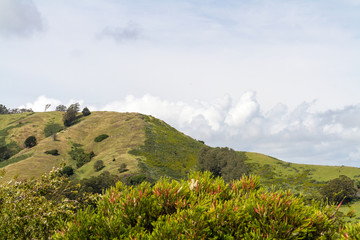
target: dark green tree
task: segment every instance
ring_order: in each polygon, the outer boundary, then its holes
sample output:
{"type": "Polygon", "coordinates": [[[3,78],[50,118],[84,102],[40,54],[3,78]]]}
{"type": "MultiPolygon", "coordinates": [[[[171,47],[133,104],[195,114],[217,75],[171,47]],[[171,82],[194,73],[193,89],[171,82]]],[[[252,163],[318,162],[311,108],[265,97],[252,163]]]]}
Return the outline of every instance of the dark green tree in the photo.
{"type": "Polygon", "coordinates": [[[340,175],[339,178],[334,179],[328,182],[320,191],[320,192],[324,198],[328,199],[328,200],[336,203],[340,203],[342,200],[344,204],[355,198],[358,191],[355,186],[354,180],[344,175],[340,175]]]}
{"type": "Polygon", "coordinates": [[[91,114],[90,110],[86,107],[82,110],[82,112],[83,116],[87,116],[91,114]]]}
{"type": "Polygon", "coordinates": [[[222,148],[216,147],[218,148],[212,148],[205,146],[200,151],[198,161],[198,166],[201,171],[210,171],[216,177],[223,176],[224,180],[229,181],[235,179],[239,179],[243,175],[248,173],[248,169],[244,161],[246,159],[246,155],[242,152],[237,152],[232,149],[226,147],[222,148]]]}
{"type": "Polygon", "coordinates": [[[86,178],[80,181],[81,187],[81,191],[89,192],[94,193],[101,193],[106,189],[110,187],[115,185],[115,183],[119,180],[117,176],[109,173],[108,171],[105,171],[98,176],[92,176],[92,177],[88,179],[86,178]]]}
{"type": "Polygon", "coordinates": [[[64,105],[58,105],[55,110],[56,111],[60,111],[65,112],[67,109],[68,108],[64,105]]]}
{"type": "Polygon", "coordinates": [[[37,145],[37,141],[35,136],[31,136],[29,137],[24,141],[25,147],[30,148],[31,148],[37,145]]]}
{"type": "Polygon", "coordinates": [[[98,160],[94,163],[94,167],[95,171],[100,171],[101,169],[105,167],[104,162],[102,160],[98,160]]]}
{"type": "Polygon", "coordinates": [[[79,103],[75,103],[75,104],[70,105],[66,112],[65,113],[63,117],[63,121],[65,126],[71,126],[74,121],[76,120],[76,116],[79,111],[79,103]]]}

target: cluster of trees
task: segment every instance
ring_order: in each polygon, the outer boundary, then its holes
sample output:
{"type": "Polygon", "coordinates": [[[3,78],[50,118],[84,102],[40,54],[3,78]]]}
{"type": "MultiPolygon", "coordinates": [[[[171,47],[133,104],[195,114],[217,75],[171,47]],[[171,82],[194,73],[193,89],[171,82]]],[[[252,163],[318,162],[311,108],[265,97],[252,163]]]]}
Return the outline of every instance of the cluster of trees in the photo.
{"type": "Polygon", "coordinates": [[[33,110],[32,109],[28,109],[24,108],[20,109],[16,108],[12,109],[7,108],[5,105],[1,104],[0,105],[0,114],[15,114],[20,113],[33,112],[33,110]]]}

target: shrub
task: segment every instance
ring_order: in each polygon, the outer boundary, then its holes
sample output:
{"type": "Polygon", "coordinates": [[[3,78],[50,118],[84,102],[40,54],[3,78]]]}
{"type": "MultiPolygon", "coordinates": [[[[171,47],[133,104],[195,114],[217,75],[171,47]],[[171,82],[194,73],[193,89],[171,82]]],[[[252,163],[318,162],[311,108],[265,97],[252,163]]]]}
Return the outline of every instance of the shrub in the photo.
{"type": "Polygon", "coordinates": [[[90,110],[86,107],[82,110],[82,112],[83,116],[87,116],[91,114],[90,110]]]}
{"type": "Polygon", "coordinates": [[[76,161],[76,165],[78,169],[86,163],[91,161],[91,160],[95,155],[93,151],[89,153],[86,153],[84,149],[80,147],[82,146],[81,145],[75,144],[71,147],[71,151],[68,152],[71,158],[76,161]]]}
{"type": "Polygon", "coordinates": [[[30,148],[31,148],[37,145],[37,141],[35,136],[31,136],[29,137],[24,141],[25,147],[30,148]]]}
{"type": "Polygon", "coordinates": [[[58,150],[56,149],[52,149],[54,150],[45,151],[46,154],[55,155],[53,156],[59,155],[58,150]]]}
{"type": "Polygon", "coordinates": [[[95,171],[100,171],[101,169],[105,167],[104,162],[102,160],[98,160],[94,163],[94,167],[95,171]]]}
{"type": "Polygon", "coordinates": [[[66,166],[62,169],[61,173],[65,175],[70,176],[74,174],[74,171],[72,167],[70,166],[66,166]]]}
{"type": "Polygon", "coordinates": [[[43,176],[39,179],[19,182],[8,184],[0,185],[0,239],[49,239],[57,230],[62,228],[64,222],[72,220],[76,210],[79,206],[77,200],[69,201],[61,196],[59,193],[76,190],[66,184],[66,177],[59,177],[60,169],[55,169],[48,174],[43,176]]]}
{"type": "Polygon", "coordinates": [[[100,142],[109,137],[107,134],[102,134],[98,136],[93,140],[96,142],[100,142]]]}
{"type": "Polygon", "coordinates": [[[125,163],[122,163],[119,168],[118,170],[120,174],[121,173],[128,171],[127,166],[125,163]]]}
{"type": "MultiPolygon", "coordinates": [[[[135,187],[128,187],[119,182],[105,193],[98,201],[96,211],[89,209],[78,212],[75,217],[75,221],[68,222],[66,228],[60,233],[56,233],[55,239],[86,239],[86,236],[97,236],[104,239],[337,239],[346,233],[339,231],[340,224],[337,220],[335,206],[323,205],[319,202],[314,202],[310,205],[306,205],[301,197],[296,197],[287,191],[274,191],[268,192],[260,187],[258,178],[250,176],[226,184],[222,178],[215,178],[208,172],[203,173],[194,173],[188,176],[188,180],[179,182],[162,177],[153,187],[147,181],[135,187]]],[[[352,229],[348,228],[350,233],[357,234],[357,226],[352,229]]]]}

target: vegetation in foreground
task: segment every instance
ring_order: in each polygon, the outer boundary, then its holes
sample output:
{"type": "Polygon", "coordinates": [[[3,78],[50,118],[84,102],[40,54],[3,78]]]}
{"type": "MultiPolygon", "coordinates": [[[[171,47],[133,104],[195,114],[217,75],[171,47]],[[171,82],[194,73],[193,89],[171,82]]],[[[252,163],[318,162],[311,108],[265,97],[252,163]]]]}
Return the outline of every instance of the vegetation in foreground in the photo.
{"type": "Polygon", "coordinates": [[[294,196],[290,191],[272,191],[266,190],[260,186],[258,178],[253,176],[243,177],[228,184],[220,177],[216,178],[208,172],[196,172],[188,175],[187,180],[175,181],[168,178],[162,178],[153,185],[144,182],[139,185],[129,187],[119,181],[102,195],[76,195],[76,188],[69,187],[67,179],[58,168],[40,179],[3,185],[0,186],[0,238],[6,239],[192,239],[360,239],[360,224],[344,224],[337,215],[338,206],[316,201],[307,204],[301,196],[294,196]]]}

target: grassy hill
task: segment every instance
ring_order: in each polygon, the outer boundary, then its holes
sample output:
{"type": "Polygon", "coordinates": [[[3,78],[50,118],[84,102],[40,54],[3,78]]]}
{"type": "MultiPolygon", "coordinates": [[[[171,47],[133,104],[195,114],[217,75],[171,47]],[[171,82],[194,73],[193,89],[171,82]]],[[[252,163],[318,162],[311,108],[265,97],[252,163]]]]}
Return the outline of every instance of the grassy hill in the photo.
{"type": "MultiPolygon", "coordinates": [[[[28,113],[8,115],[0,115],[0,146],[6,144],[19,153],[4,161],[0,162],[0,168],[5,169],[6,174],[2,181],[7,181],[17,174],[20,179],[37,177],[63,162],[74,167],[75,171],[74,179],[80,179],[98,175],[105,171],[115,174],[119,174],[118,169],[122,163],[126,164],[129,171],[121,174],[144,173],[151,178],[157,179],[164,174],[178,179],[195,169],[198,153],[204,144],[178,131],[162,121],[153,117],[136,113],[100,112],[94,112],[86,117],[81,116],[75,124],[67,128],[63,127],[62,118],[63,112],[47,112],[45,113],[28,113]],[[68,153],[74,145],[81,146],[87,154],[92,151],[96,154],[89,162],[77,169],[75,162],[68,153]],[[44,129],[50,124],[58,124],[64,129],[56,134],[56,141],[53,136],[45,137],[44,129]],[[23,144],[25,139],[33,134],[37,138],[38,144],[32,148],[24,148],[23,144]],[[98,160],[102,160],[106,166],[100,171],[94,171],[93,164],[98,160]],[[109,137],[99,143],[93,140],[101,134],[107,134],[109,137]],[[58,149],[59,155],[55,156],[44,153],[53,149],[58,149]]],[[[262,154],[247,152],[247,163],[250,167],[252,173],[259,175],[265,184],[274,184],[285,187],[292,186],[303,188],[302,183],[323,183],[342,175],[346,175],[353,179],[360,180],[360,168],[337,166],[323,166],[288,163],[262,154]]]]}

